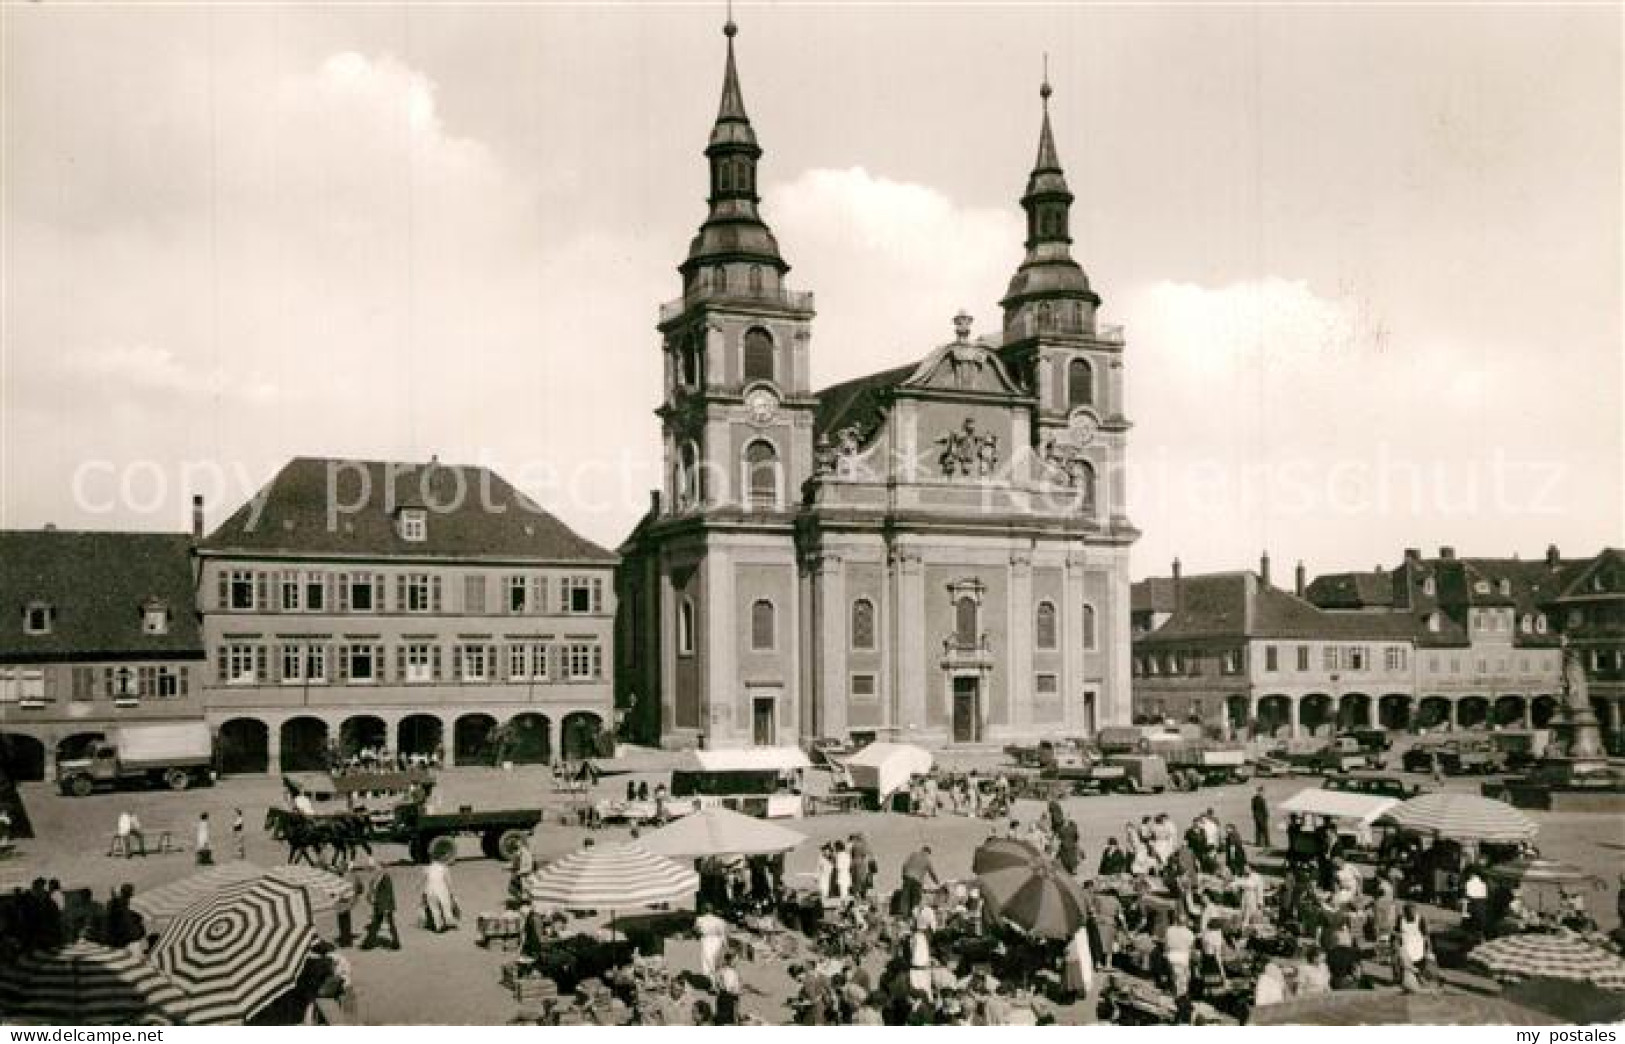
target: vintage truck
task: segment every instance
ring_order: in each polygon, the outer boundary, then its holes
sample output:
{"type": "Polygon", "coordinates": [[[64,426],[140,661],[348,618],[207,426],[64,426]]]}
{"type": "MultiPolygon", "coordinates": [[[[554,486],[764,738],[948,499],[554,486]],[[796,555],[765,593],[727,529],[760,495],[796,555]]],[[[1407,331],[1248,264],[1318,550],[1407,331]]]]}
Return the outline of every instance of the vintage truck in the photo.
{"type": "Polygon", "coordinates": [[[201,722],[143,724],[116,727],[72,756],[59,756],[56,765],[58,785],[64,795],[86,797],[99,790],[162,785],[177,791],[214,782],[215,748],[208,724],[201,722]]]}

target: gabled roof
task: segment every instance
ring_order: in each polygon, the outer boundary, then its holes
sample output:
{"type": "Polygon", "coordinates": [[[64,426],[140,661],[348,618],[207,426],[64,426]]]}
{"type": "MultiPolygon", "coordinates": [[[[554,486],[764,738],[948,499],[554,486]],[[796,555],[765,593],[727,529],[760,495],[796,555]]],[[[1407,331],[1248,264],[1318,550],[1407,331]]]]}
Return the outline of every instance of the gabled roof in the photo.
{"type": "Polygon", "coordinates": [[[148,658],[201,656],[203,648],[196,608],[190,537],[186,534],[167,533],[0,530],[0,659],[45,661],[95,657],[148,658]],[[41,604],[52,610],[49,634],[27,634],[24,615],[30,604],[41,604]],[[161,603],[167,611],[167,632],[147,635],[143,630],[143,605],[161,603]]]}
{"type": "Polygon", "coordinates": [[[1368,572],[1348,572],[1319,576],[1307,586],[1305,593],[1307,600],[1319,607],[1329,609],[1392,608],[1395,603],[1393,575],[1381,570],[1368,572]]]}
{"type": "Polygon", "coordinates": [[[815,435],[832,434],[849,426],[856,426],[864,439],[878,427],[889,405],[891,393],[895,387],[915,371],[917,364],[910,364],[841,382],[816,393],[819,403],[815,418],[815,435]]]}
{"type": "Polygon", "coordinates": [[[1140,640],[1269,639],[1403,639],[1411,637],[1411,622],[1401,614],[1379,613],[1340,613],[1324,611],[1297,596],[1262,583],[1256,574],[1246,571],[1182,577],[1178,584],[1178,606],[1163,625],[1140,640]]]}
{"type": "Polygon", "coordinates": [[[265,487],[200,543],[204,551],[418,557],[471,557],[613,563],[615,555],[577,534],[490,469],[440,464],[294,458],[265,487]],[[426,538],[418,542],[402,538],[397,521],[400,510],[417,508],[426,512],[426,538]]]}
{"type": "Polygon", "coordinates": [[[1175,606],[1175,596],[1174,579],[1167,577],[1151,577],[1131,585],[1131,612],[1172,612],[1175,606]]]}
{"type": "Polygon", "coordinates": [[[1625,550],[1606,548],[1593,559],[1575,564],[1564,579],[1564,583],[1550,599],[1556,603],[1601,598],[1616,598],[1625,595],[1625,550]]]}
{"type": "Polygon", "coordinates": [[[815,435],[831,435],[850,426],[856,426],[861,440],[867,441],[884,418],[893,399],[900,394],[993,400],[1010,399],[1029,401],[1032,394],[1011,373],[993,345],[982,341],[960,340],[938,346],[920,361],[836,384],[816,393],[819,405],[815,418],[815,435]]]}

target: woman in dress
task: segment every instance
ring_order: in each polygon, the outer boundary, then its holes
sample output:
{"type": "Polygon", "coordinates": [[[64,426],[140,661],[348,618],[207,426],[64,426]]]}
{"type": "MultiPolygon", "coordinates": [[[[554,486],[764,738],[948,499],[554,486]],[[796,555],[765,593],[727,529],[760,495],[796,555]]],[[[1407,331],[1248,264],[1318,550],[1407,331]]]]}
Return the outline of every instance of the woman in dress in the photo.
{"type": "Polygon", "coordinates": [[[834,880],[836,897],[844,901],[851,897],[853,880],[851,852],[843,842],[837,840],[834,844],[834,880]]]}
{"type": "Polygon", "coordinates": [[[1093,982],[1094,962],[1090,945],[1088,928],[1085,924],[1075,932],[1067,946],[1063,962],[1063,984],[1065,989],[1074,995],[1087,996],[1093,992],[1093,982]]]}
{"type": "Polygon", "coordinates": [[[832,850],[828,844],[820,848],[818,857],[817,870],[819,885],[819,894],[821,898],[834,898],[834,878],[835,866],[832,850]]]}
{"type": "Polygon", "coordinates": [[[423,874],[423,903],[427,928],[438,933],[457,928],[460,911],[451,885],[450,870],[447,864],[434,860],[425,867],[423,874]]]}
{"type": "Polygon", "coordinates": [[[1428,952],[1428,938],[1425,922],[1417,912],[1413,903],[1406,902],[1398,924],[1399,945],[1397,949],[1407,968],[1414,971],[1420,968],[1428,952]]]}

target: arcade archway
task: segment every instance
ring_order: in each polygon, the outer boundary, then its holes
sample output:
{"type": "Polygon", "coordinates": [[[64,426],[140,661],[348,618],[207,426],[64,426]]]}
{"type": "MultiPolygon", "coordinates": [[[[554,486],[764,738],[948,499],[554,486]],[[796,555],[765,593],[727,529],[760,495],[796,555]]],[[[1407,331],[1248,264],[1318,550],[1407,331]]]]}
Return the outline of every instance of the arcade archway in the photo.
{"type": "Polygon", "coordinates": [[[249,717],[226,720],[219,728],[218,744],[221,772],[225,774],[262,774],[269,771],[269,729],[264,722],[249,717]]]}
{"type": "Polygon", "coordinates": [[[456,765],[490,765],[497,762],[494,736],[499,725],[493,716],[481,712],[459,716],[454,725],[453,759],[456,765]]]}
{"type": "Polygon", "coordinates": [[[328,767],[328,752],[329,730],[327,723],[319,718],[301,715],[284,722],[280,730],[280,770],[285,771],[322,771],[328,767]]]}

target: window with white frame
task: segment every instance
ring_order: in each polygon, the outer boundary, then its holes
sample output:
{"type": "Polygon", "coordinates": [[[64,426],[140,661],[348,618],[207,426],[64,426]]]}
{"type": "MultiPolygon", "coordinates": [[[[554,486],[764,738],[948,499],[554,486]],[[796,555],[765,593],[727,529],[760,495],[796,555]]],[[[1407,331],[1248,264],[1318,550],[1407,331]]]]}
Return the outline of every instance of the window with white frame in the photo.
{"type": "Polygon", "coordinates": [[[601,577],[571,576],[566,583],[565,594],[565,608],[568,613],[579,615],[598,613],[602,611],[603,581],[601,577]]]}
{"type": "Polygon", "coordinates": [[[1390,646],[1385,649],[1385,667],[1388,672],[1395,672],[1404,670],[1406,665],[1406,650],[1401,646],[1390,646]]]}
{"type": "Polygon", "coordinates": [[[349,608],[351,612],[371,612],[375,609],[373,578],[369,573],[350,574],[348,590],[349,608]]]}
{"type": "Polygon", "coordinates": [[[1306,672],[1310,670],[1311,656],[1310,646],[1305,645],[1298,645],[1297,650],[1296,663],[1298,672],[1306,672]]]}
{"type": "Polygon", "coordinates": [[[1366,671],[1370,664],[1370,657],[1369,648],[1362,646],[1350,646],[1345,651],[1345,661],[1347,669],[1353,671],[1366,671]]]}
{"type": "Polygon", "coordinates": [[[142,610],[142,632],[147,635],[157,636],[168,634],[170,613],[166,603],[155,599],[144,604],[142,610]]]}
{"type": "Polygon", "coordinates": [[[751,647],[753,651],[773,651],[776,647],[776,608],[770,600],[758,599],[752,603],[750,618],[751,628],[751,647]]]}
{"type": "Polygon", "coordinates": [[[410,509],[402,509],[399,516],[399,532],[402,539],[411,542],[421,542],[425,540],[427,535],[427,518],[426,513],[423,509],[414,508],[410,509]]]}
{"type": "Polygon", "coordinates": [[[507,592],[507,612],[512,613],[525,613],[527,606],[527,594],[529,586],[525,577],[516,575],[507,577],[505,584],[507,592]]]}
{"type": "Polygon", "coordinates": [[[378,675],[378,666],[375,647],[370,644],[352,644],[345,647],[348,659],[347,678],[352,683],[365,683],[376,682],[378,675]]]}
{"type": "Polygon", "coordinates": [[[1323,670],[1327,672],[1332,672],[1337,670],[1339,666],[1339,651],[1337,647],[1328,645],[1323,648],[1323,670]]]}
{"type": "Polygon", "coordinates": [[[279,598],[281,610],[286,612],[299,611],[302,607],[302,599],[303,589],[298,572],[294,571],[286,571],[280,574],[279,585],[279,598]]]}
{"type": "Polygon", "coordinates": [[[233,610],[251,610],[255,608],[255,574],[249,570],[232,570],[229,575],[228,591],[229,595],[229,608],[233,610]]]}
{"type": "Polygon", "coordinates": [[[186,695],[187,687],[187,668],[183,667],[159,666],[153,669],[152,688],[152,696],[161,699],[171,699],[186,695]]]}
{"type": "Polygon", "coordinates": [[[281,647],[280,664],[280,676],[283,684],[298,684],[304,680],[305,652],[304,645],[294,644],[288,644],[281,647]]]}
{"type": "Polygon", "coordinates": [[[574,680],[594,679],[601,675],[601,649],[597,642],[576,642],[568,645],[566,649],[567,670],[569,679],[574,680]]]}
{"type": "Polygon", "coordinates": [[[1096,650],[1098,643],[1096,615],[1095,606],[1086,603],[1082,608],[1083,646],[1085,650],[1096,650]]]}
{"type": "Polygon", "coordinates": [[[1279,651],[1276,645],[1267,645],[1265,648],[1265,657],[1264,670],[1267,672],[1274,672],[1279,670],[1279,651]]]}
{"type": "Polygon", "coordinates": [[[51,632],[55,615],[53,607],[43,602],[36,602],[28,604],[24,611],[24,629],[26,633],[34,635],[43,635],[51,632]]]}
{"type": "Polygon", "coordinates": [[[258,664],[264,658],[255,644],[239,643],[227,643],[224,650],[225,682],[234,685],[256,684],[260,679],[258,664]]]}
{"type": "Polygon", "coordinates": [[[404,596],[401,600],[400,608],[406,612],[421,613],[429,612],[431,607],[430,588],[430,576],[422,573],[403,574],[399,581],[404,596]]]}
{"type": "Polygon", "coordinates": [[[311,644],[306,647],[305,666],[305,680],[309,683],[325,683],[328,677],[327,662],[327,646],[320,644],[311,644]]]}
{"type": "Polygon", "coordinates": [[[1547,633],[1548,623],[1548,617],[1543,613],[1535,615],[1535,629],[1536,633],[1543,634],[1547,633]]]}
{"type": "Polygon", "coordinates": [[[10,667],[12,668],[0,668],[0,703],[15,703],[24,708],[41,708],[46,703],[44,689],[44,671],[37,668],[10,667]]]}
{"type": "Polygon", "coordinates": [[[311,612],[321,612],[326,610],[326,574],[319,572],[311,571],[305,573],[304,584],[304,610],[311,612]]]}
{"type": "Polygon", "coordinates": [[[484,681],[488,679],[487,646],[480,644],[467,644],[460,646],[460,679],[467,682],[484,681]]]}
{"type": "Polygon", "coordinates": [[[1226,674],[1235,674],[1240,673],[1242,657],[1239,650],[1229,649],[1223,651],[1221,660],[1222,672],[1226,674]]]}
{"type": "Polygon", "coordinates": [[[433,658],[432,647],[429,643],[415,642],[407,644],[404,648],[403,660],[404,664],[403,681],[412,684],[420,684],[434,681],[433,658]]]}

